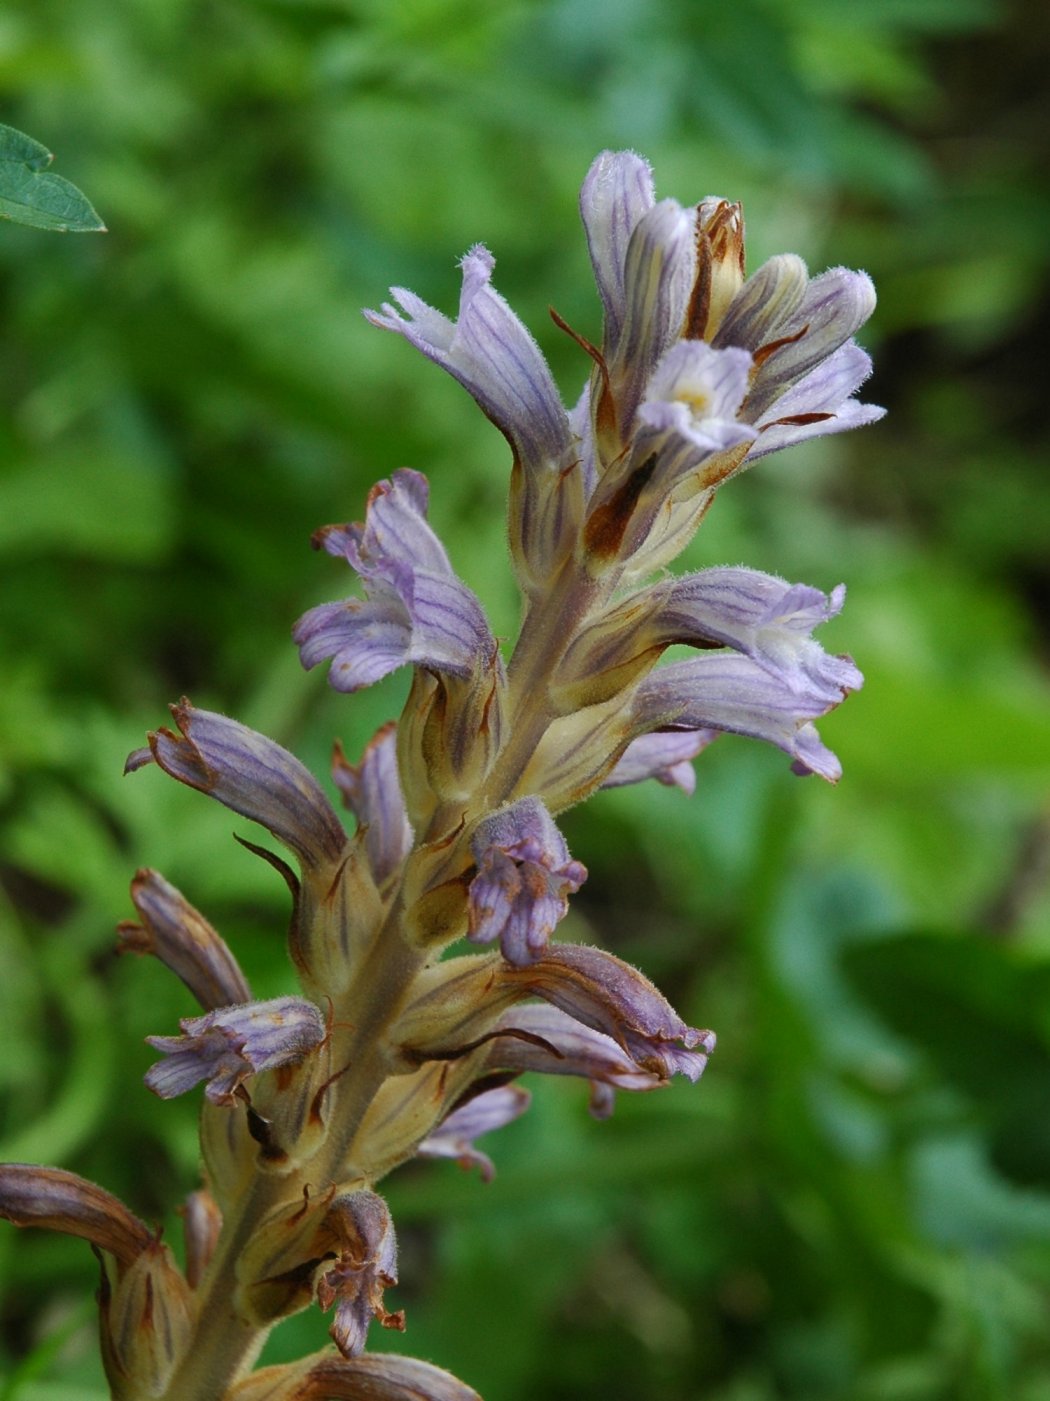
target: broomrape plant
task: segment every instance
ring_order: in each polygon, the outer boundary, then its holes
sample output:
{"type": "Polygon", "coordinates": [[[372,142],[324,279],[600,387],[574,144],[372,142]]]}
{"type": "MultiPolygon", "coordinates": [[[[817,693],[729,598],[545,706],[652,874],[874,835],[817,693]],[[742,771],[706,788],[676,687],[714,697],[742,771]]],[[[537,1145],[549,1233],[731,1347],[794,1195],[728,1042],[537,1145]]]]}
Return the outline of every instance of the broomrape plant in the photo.
{"type": "Polygon", "coordinates": [[[119,926],[121,947],[160,958],[191,990],[203,1012],[148,1042],[161,1055],[145,1082],[162,1099],[203,1088],[200,1131],[204,1185],[185,1202],[185,1268],[152,1230],[103,1189],[58,1168],[0,1167],[0,1212],[19,1226],[44,1226],[87,1238],[101,1259],[101,1348],[114,1399],[320,1401],[324,1398],[463,1401],[477,1393],[430,1363],[364,1351],[370,1323],[402,1329],[383,1294],[397,1279],[395,1233],[377,1181],[412,1156],[445,1157],[493,1171],[473,1140],[524,1113],[529,1094],[514,1082],[526,1070],[578,1076],[590,1082],[592,1113],[608,1115],[616,1090],[651,1091],[678,1073],[696,1081],[716,1044],[713,1032],[688,1026],[643,974],[601,948],[550,941],[587,871],[569,852],[555,817],[601,788],[653,779],[692,791],[692,759],[725,730],[769,741],[789,755],[794,770],[837,781],[841,770],[813,723],[862,683],[850,657],[828,655],[811,635],[845,598],[749,569],[720,567],[675,577],[664,570],[692,538],[718,489],[757,459],[806,439],[871,423],[883,412],[854,398],[871,362],[852,337],[875,307],[868,276],[838,267],[812,279],[798,256],[779,255],[745,278],[742,209],[716,197],[690,207],[655,199],[649,165],[632,153],[600,154],[582,184],[581,212],[605,319],[600,346],[570,331],[592,365],[582,396],[566,411],[536,342],[492,286],[493,257],[480,245],[465,255],[459,313],[454,321],[402,288],[369,321],[402,337],[459,381],[512,447],[508,541],[524,606],[521,631],[506,663],[478,598],[456,575],[427,519],[428,483],[417,471],[400,469],[371,489],[363,522],[320,529],[313,543],[351,567],[362,593],[309,611],[293,629],[304,667],[328,662],[331,686],[352,693],[407,664],[413,679],[401,720],[382,726],[356,764],[336,746],[333,780],[355,823],[351,836],[315,778],[284,748],[233,720],[182,701],[126,767],[153,765],[268,830],[290,859],[252,845],[287,881],[293,908],[288,944],[300,991],[256,1002],[231,950],[201,914],[155,870],[140,870],[130,888],[138,919],[119,926]],[[333,1350],[257,1372],[252,1367],[273,1324],[314,1302],[332,1313],[333,1350]],[[658,665],[671,644],[696,648],[693,659],[658,665]]]}

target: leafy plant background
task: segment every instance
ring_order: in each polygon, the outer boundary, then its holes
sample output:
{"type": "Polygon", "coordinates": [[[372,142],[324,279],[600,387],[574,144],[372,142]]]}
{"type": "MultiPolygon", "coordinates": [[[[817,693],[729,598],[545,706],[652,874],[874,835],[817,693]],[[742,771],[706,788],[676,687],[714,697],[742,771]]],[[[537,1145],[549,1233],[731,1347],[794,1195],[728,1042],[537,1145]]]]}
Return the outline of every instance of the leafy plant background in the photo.
{"type": "MultiPolygon", "coordinates": [[[[428,472],[437,527],[505,634],[516,616],[502,540],[506,448],[454,384],[358,315],[397,282],[452,310],[459,288],[454,259],[479,238],[497,253],[499,286],[533,326],[571,398],[587,366],[547,319],[547,304],[592,337],[599,317],[575,210],[577,185],[598,148],[632,146],[653,159],[661,194],[743,198],[752,267],[777,250],[869,269],[882,297],[866,339],[879,367],[867,395],[893,411],[881,427],[770,459],[720,495],[687,563],[741,562],[829,587],[845,577],[851,596],[825,642],[857,656],[868,686],[823,726],[847,773],[838,791],[792,778],[781,755],[727,738],[701,759],[694,799],[655,786],[603,795],[566,819],[571,848],[591,869],[572,921],[648,971],[693,1022],[718,1028],[721,1048],[702,1084],[620,1102],[610,1123],[591,1123],[580,1086],[540,1083],[530,1115],[489,1142],[499,1175],[489,1187],[447,1165],[414,1165],[387,1183],[400,1235],[408,1338],[374,1340],[441,1361],[494,1400],[1043,1401],[1050,1396],[1050,766],[1046,438],[1048,11],[987,0],[401,0],[8,0],[0,19],[0,116],[45,141],[112,230],[89,240],[0,225],[0,599],[0,982],[2,1157],[60,1163],[104,1184],[178,1240],[174,1204],[195,1185],[194,1104],[159,1105],[141,1086],[147,1033],[172,1030],[189,997],[159,966],[111,955],[133,868],[155,864],[214,918],[264,997],[286,987],[283,887],[231,838],[231,817],[153,771],[122,781],[122,759],[181,692],[274,734],[324,773],[333,735],[353,753],[400,704],[404,678],[349,700],[300,671],[286,631],[298,613],[350,583],[306,545],[315,525],[359,516],[369,484],[403,463],[428,472]]],[[[0,1398],[37,1401],[102,1398],[90,1303],[97,1270],[82,1242],[3,1229],[0,1398]]],[[[311,1310],[273,1335],[270,1361],[321,1345],[325,1323],[311,1310]]]]}

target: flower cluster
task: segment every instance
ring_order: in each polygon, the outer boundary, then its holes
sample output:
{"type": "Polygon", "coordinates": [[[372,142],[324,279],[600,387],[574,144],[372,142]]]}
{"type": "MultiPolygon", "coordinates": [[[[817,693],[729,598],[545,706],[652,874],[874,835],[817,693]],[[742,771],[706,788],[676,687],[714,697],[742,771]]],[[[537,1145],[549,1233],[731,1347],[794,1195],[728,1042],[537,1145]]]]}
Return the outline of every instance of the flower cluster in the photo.
{"type": "Polygon", "coordinates": [[[657,1089],[678,1073],[696,1081],[714,1047],[714,1033],[690,1026],[641,972],[597,947],[551,941],[587,871],[570,853],[554,818],[599,788],[656,779],[692,791],[692,760],[722,731],[765,739],[787,753],[796,772],[840,777],[814,723],[862,682],[850,658],[828,655],[811,634],[843,606],[842,585],[830,593],[741,567],[666,575],[723,484],[766,453],[875,420],[882,411],[854,399],[871,363],[851,338],[875,305],[869,278],[840,268],[811,279],[797,256],[777,256],[746,278],[741,208],[711,197],[690,208],[655,198],[648,165],[634,154],[602,154],[584,180],[580,207],[605,318],[600,346],[570,331],[591,364],[584,392],[567,411],[535,341],[492,286],[493,257],[479,246],[465,256],[459,316],[453,321],[402,288],[370,321],[401,336],[464,385],[512,447],[509,540],[524,607],[520,636],[506,661],[476,595],[458,577],[427,519],[428,482],[407,468],[372,488],[363,522],[323,528],[313,543],[350,566],[361,593],[308,611],[293,630],[304,667],[328,661],[331,686],[352,693],[405,665],[413,672],[402,718],[381,728],[356,765],[337,747],[332,777],[353,820],[349,833],[316,779],[285,749],[233,720],[182,702],[127,767],[153,765],[266,829],[295,863],[247,842],[283,875],[293,898],[289,948],[301,983],[297,994],[256,1002],[232,952],[202,915],[155,871],[140,870],[131,888],[139,920],[121,925],[121,948],[158,957],[187,985],[203,1012],[148,1042],[162,1055],[145,1081],[162,1098],[204,1085],[201,1135],[206,1184],[186,1204],[187,1269],[180,1271],[156,1236],[102,1190],[56,1170],[0,1168],[0,1212],[21,1225],[48,1225],[90,1238],[104,1262],[104,1352],[114,1396],[284,1401],[343,1396],[461,1401],[475,1393],[428,1363],[363,1354],[369,1323],[403,1327],[383,1298],[397,1277],[395,1230],[374,1184],[414,1154],[493,1169],[473,1140],[524,1113],[529,1097],[513,1080],[531,1070],[587,1080],[595,1115],[610,1113],[615,1092],[657,1089]],[[334,1353],[251,1373],[261,1339],[276,1321],[313,1302],[333,1312],[334,1353]],[[694,648],[692,659],[660,664],[673,644],[694,648]]]}

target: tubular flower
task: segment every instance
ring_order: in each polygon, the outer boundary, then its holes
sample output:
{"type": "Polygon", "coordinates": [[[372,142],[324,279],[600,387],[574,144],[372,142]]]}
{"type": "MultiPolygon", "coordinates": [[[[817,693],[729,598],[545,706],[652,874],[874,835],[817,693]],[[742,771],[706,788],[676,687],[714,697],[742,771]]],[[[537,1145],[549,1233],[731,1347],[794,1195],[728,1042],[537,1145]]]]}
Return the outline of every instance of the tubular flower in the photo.
{"type": "Polygon", "coordinates": [[[260,1072],[296,1062],[320,1045],[325,1035],[325,1022],[316,1006],[300,997],[289,996],[265,1002],[250,1003],[226,1008],[180,1021],[183,1035],[176,1037],[149,1036],[146,1042],[169,1058],[156,1063],[146,1074],[146,1083],[161,1099],[172,1098],[207,1080],[206,1096],[214,1104],[233,1105],[235,1092],[245,1079],[260,1072]]]}
{"type": "Polygon", "coordinates": [[[474,1147],[473,1139],[512,1122],[527,1111],[531,1097],[529,1092],[517,1086],[507,1085],[484,1091],[456,1107],[417,1147],[417,1156],[425,1158],[450,1158],[466,1169],[477,1167],[483,1181],[491,1181],[495,1171],[491,1159],[474,1147]]]}
{"type": "Polygon", "coordinates": [[[315,607],[302,618],[292,632],[306,668],[331,657],[330,682],[336,690],[351,692],[369,685],[404,664],[413,663],[440,674],[467,679],[479,663],[495,654],[495,643],[478,599],[455,577],[443,547],[426,520],[428,489],[424,476],[404,468],[372,489],[365,525],[328,526],[315,535],[315,544],[337,558],[345,558],[361,579],[368,598],[315,607]]]}

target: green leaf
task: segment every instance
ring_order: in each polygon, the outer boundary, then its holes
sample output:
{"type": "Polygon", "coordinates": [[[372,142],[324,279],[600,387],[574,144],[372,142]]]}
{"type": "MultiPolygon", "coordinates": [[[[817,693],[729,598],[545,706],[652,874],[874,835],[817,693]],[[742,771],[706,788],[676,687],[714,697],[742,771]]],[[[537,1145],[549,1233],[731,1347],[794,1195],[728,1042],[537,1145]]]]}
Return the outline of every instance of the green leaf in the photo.
{"type": "Polygon", "coordinates": [[[48,171],[53,156],[44,146],[25,134],[7,126],[0,125],[0,217],[29,226],[63,232],[105,231],[105,226],[86,196],[69,181],[48,171]]]}

